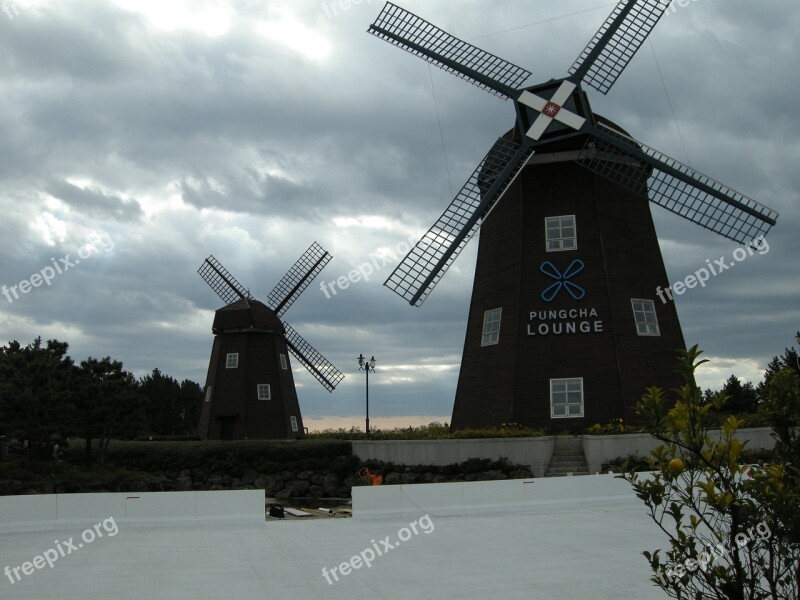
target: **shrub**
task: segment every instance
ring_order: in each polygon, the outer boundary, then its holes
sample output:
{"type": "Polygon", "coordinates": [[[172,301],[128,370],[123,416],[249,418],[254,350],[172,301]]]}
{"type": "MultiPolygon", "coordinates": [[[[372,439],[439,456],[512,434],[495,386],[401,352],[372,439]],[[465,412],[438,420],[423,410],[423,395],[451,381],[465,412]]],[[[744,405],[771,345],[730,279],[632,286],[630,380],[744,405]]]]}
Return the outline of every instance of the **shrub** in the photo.
{"type": "Polygon", "coordinates": [[[506,423],[497,428],[463,429],[451,431],[447,423],[430,423],[430,424],[417,427],[384,429],[376,428],[371,428],[369,437],[362,431],[355,427],[348,429],[327,429],[309,434],[309,439],[372,440],[421,440],[454,439],[501,438],[526,437],[537,437],[545,435],[544,431],[530,428],[523,427],[515,423],[506,423]]]}

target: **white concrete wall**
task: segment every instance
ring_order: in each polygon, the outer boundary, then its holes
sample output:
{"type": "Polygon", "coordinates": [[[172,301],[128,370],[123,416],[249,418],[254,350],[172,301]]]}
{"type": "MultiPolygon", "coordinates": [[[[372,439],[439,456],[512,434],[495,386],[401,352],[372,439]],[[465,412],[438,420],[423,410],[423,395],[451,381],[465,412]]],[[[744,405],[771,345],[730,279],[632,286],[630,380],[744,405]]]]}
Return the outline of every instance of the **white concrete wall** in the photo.
{"type": "Polygon", "coordinates": [[[622,502],[640,502],[635,496],[629,483],[612,475],[583,476],[494,481],[359,487],[353,487],[353,519],[393,518],[400,516],[418,516],[426,513],[432,516],[452,516],[476,514],[494,514],[514,512],[532,512],[557,510],[567,504],[586,503],[595,508],[599,504],[610,504],[617,505],[622,502]]]}
{"type": "MultiPolygon", "coordinates": [[[[551,460],[555,441],[553,435],[535,438],[508,438],[437,440],[396,440],[352,441],[353,454],[363,461],[376,460],[403,465],[422,465],[443,466],[465,462],[471,458],[478,458],[495,460],[505,456],[513,463],[528,466],[534,477],[544,477],[551,460]]],[[[600,472],[603,464],[620,457],[625,458],[630,456],[645,457],[661,443],[648,434],[622,434],[618,435],[582,435],[582,445],[590,474],[600,472]]],[[[775,445],[769,428],[740,429],[736,437],[743,441],[748,440],[747,449],[770,449],[775,445]]],[[[720,431],[711,431],[711,439],[719,439],[720,431]]]]}
{"type": "Polygon", "coordinates": [[[10,496],[0,496],[0,532],[67,529],[77,527],[89,527],[111,516],[119,526],[143,526],[160,524],[193,523],[223,520],[233,520],[240,522],[264,523],[265,517],[264,490],[237,490],[233,491],[206,491],[127,493],[69,494],[10,496]]]}
{"type": "MultiPolygon", "coordinates": [[[[19,524],[54,523],[57,519],[57,495],[37,495],[29,496],[0,496],[0,531],[14,531],[13,525],[19,524]]],[[[43,525],[39,527],[30,527],[23,530],[53,529],[49,526],[43,525]]]]}
{"type": "MultiPolygon", "coordinates": [[[[617,435],[583,435],[583,449],[590,474],[601,471],[602,464],[618,458],[627,458],[631,456],[642,458],[646,458],[650,452],[662,443],[648,434],[621,434],[617,435]]],[[[746,449],[753,450],[773,449],[774,443],[770,428],[750,428],[739,430],[735,437],[741,441],[747,441],[746,449]]],[[[712,431],[708,433],[713,441],[718,441],[721,435],[720,431],[712,431]]]]}
{"type": "Polygon", "coordinates": [[[479,439],[429,440],[400,440],[352,441],[353,454],[363,461],[370,460],[406,465],[422,465],[443,466],[465,462],[472,458],[497,460],[500,456],[508,458],[511,463],[528,466],[535,477],[543,477],[552,457],[555,437],[551,436],[534,438],[501,438],[479,439]]]}

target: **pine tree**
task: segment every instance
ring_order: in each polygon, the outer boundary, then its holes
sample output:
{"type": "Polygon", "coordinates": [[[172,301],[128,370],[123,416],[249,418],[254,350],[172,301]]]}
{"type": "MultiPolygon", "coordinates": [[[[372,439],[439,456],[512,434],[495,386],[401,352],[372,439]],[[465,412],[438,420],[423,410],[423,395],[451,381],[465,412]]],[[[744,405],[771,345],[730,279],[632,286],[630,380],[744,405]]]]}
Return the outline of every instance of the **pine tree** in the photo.
{"type": "Polygon", "coordinates": [[[765,398],[765,393],[766,387],[775,375],[783,369],[788,369],[792,370],[800,377],[800,362],[798,362],[798,352],[793,348],[786,348],[782,356],[775,356],[768,364],[765,372],[763,381],[758,385],[757,390],[758,397],[762,402],[765,398]]]}
{"type": "Polygon", "coordinates": [[[8,432],[28,439],[32,453],[49,456],[51,435],[60,438],[66,437],[75,422],[74,397],[76,367],[67,354],[68,344],[49,339],[43,346],[41,337],[37,337],[30,345],[23,347],[15,340],[0,349],[0,420],[8,432]]]}
{"type": "Polygon", "coordinates": [[[722,393],[728,397],[724,405],[724,411],[736,414],[753,413],[758,409],[758,395],[752,383],[747,382],[743,385],[736,376],[732,374],[725,383],[722,389],[722,393]]]}

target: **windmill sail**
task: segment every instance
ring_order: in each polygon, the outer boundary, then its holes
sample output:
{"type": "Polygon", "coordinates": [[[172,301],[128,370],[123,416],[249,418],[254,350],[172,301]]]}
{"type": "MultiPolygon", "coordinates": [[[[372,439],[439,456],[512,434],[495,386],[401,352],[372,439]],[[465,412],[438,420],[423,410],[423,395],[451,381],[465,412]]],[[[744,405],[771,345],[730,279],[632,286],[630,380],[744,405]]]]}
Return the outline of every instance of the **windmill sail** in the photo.
{"type": "Polygon", "coordinates": [[[532,148],[517,141],[500,138],[484,158],[444,212],[423,237],[411,250],[383,284],[416,307],[422,304],[463,248],[479,228],[481,220],[506,190],[517,174],[533,153],[532,148]]]}
{"type": "Polygon", "coordinates": [[[690,221],[738,243],[748,244],[760,235],[765,235],[776,222],[778,213],[679,162],[600,123],[587,141],[577,160],[579,164],[598,174],[637,192],[647,189],[652,202],[690,221]]]}
{"type": "Polygon", "coordinates": [[[253,299],[253,297],[248,290],[237,281],[230,272],[226,269],[211,255],[204,262],[198,270],[200,275],[212,289],[223,301],[227,305],[244,298],[253,299]]]}
{"type": "Polygon", "coordinates": [[[585,83],[604,94],[609,91],[661,18],[670,4],[662,0],[621,0],[617,6],[576,60],[570,69],[570,75],[575,75],[585,83]]]}
{"type": "Polygon", "coordinates": [[[436,26],[391,2],[387,2],[375,22],[369,27],[368,32],[428,61],[496,95],[507,97],[515,97],[515,91],[532,74],[528,71],[449,34],[436,26]]]}
{"type": "Polygon", "coordinates": [[[345,376],[337,369],[320,353],[314,348],[293,329],[288,323],[283,322],[286,332],[285,337],[287,346],[292,353],[321,384],[331,393],[338,384],[345,376]]]}
{"type": "Polygon", "coordinates": [[[314,242],[289,270],[268,295],[267,303],[275,312],[278,317],[282,316],[328,263],[332,259],[331,255],[315,242],[314,242]]]}

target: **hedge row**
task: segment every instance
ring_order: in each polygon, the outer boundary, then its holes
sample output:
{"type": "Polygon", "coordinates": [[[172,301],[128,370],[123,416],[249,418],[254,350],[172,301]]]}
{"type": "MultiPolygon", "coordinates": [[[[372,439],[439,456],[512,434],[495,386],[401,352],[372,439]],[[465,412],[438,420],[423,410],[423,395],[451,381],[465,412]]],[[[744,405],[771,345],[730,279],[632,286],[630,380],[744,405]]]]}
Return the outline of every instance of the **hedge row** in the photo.
{"type": "MultiPolygon", "coordinates": [[[[337,472],[351,466],[352,448],[348,441],[338,440],[306,439],[308,440],[226,441],[156,441],[138,442],[113,440],[108,448],[106,463],[124,469],[148,472],[175,472],[187,469],[202,469],[238,476],[246,469],[254,469],[259,472],[274,472],[284,470],[316,470],[325,469],[337,472]]],[[[71,440],[64,457],[71,462],[80,462],[83,458],[84,447],[82,440],[71,440]]]]}

